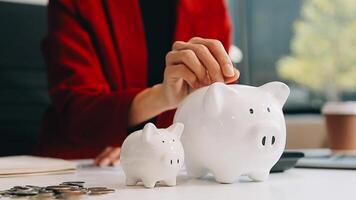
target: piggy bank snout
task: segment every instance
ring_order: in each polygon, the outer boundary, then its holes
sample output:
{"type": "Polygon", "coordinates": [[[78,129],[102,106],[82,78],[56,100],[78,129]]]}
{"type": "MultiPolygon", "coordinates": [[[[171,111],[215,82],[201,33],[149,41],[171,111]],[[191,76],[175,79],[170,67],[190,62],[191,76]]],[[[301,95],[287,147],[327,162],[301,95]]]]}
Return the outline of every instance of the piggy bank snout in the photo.
{"type": "Polygon", "coordinates": [[[277,137],[273,135],[271,135],[265,134],[267,135],[263,135],[259,137],[259,142],[262,144],[259,144],[263,146],[261,147],[274,147],[272,146],[276,145],[277,141],[279,138],[277,140],[277,137]]]}
{"type": "Polygon", "coordinates": [[[162,163],[163,162],[167,165],[171,167],[175,167],[182,166],[184,161],[184,159],[183,155],[181,155],[177,153],[171,153],[173,154],[169,154],[163,155],[162,163]]]}
{"type": "Polygon", "coordinates": [[[279,128],[272,126],[261,125],[253,128],[253,130],[257,135],[256,140],[258,147],[265,149],[271,149],[274,147],[278,146],[279,142],[280,144],[281,135],[281,131],[279,128]]]}

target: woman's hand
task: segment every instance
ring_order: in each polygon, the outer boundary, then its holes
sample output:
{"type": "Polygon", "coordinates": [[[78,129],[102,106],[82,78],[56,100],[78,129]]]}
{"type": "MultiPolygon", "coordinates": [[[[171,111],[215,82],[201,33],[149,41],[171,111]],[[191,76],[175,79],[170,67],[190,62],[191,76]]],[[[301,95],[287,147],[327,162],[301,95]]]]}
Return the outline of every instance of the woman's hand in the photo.
{"type": "Polygon", "coordinates": [[[118,164],[119,163],[120,147],[106,147],[96,158],[94,161],[94,164],[98,166],[114,166],[118,164]]]}
{"type": "Polygon", "coordinates": [[[234,68],[232,63],[228,55],[220,41],[211,39],[205,39],[196,37],[187,42],[178,41],[173,44],[172,50],[166,56],[166,64],[163,83],[154,86],[143,91],[136,95],[130,107],[129,120],[129,125],[134,126],[154,117],[165,111],[176,108],[179,103],[193,90],[205,86],[209,85],[214,82],[223,82],[228,83],[236,81],[239,77],[240,74],[238,70],[234,68]]]}
{"type": "Polygon", "coordinates": [[[178,41],[173,44],[172,51],[169,52],[166,57],[166,66],[164,74],[164,80],[162,86],[163,95],[166,99],[167,108],[171,109],[175,108],[184,97],[189,94],[191,90],[197,89],[215,82],[223,82],[228,83],[236,81],[239,77],[240,74],[238,70],[234,68],[229,56],[228,55],[220,41],[211,39],[205,39],[196,37],[187,42],[178,41]]]}

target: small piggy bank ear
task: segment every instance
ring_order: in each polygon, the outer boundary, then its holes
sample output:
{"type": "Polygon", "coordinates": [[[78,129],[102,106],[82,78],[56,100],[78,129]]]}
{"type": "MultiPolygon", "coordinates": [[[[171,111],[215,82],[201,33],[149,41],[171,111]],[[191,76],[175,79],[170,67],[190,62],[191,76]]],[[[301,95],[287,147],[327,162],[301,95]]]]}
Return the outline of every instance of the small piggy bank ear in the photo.
{"type": "Polygon", "coordinates": [[[184,129],[184,125],[181,123],[175,123],[173,124],[169,127],[167,128],[168,132],[175,134],[176,134],[179,139],[180,139],[180,138],[182,134],[184,129]]]}
{"type": "Polygon", "coordinates": [[[143,141],[148,142],[150,141],[152,136],[156,130],[156,126],[152,123],[147,123],[144,127],[143,129],[142,136],[143,141]]]}
{"type": "Polygon", "coordinates": [[[266,91],[273,95],[279,103],[282,108],[284,105],[290,93],[290,91],[289,87],[285,84],[281,82],[269,82],[259,87],[262,89],[265,91],[266,91]]]}
{"type": "Polygon", "coordinates": [[[232,94],[236,95],[237,93],[227,85],[223,83],[217,82],[211,85],[210,85],[204,97],[203,103],[204,111],[210,116],[215,116],[221,113],[224,105],[224,101],[232,94]]]}

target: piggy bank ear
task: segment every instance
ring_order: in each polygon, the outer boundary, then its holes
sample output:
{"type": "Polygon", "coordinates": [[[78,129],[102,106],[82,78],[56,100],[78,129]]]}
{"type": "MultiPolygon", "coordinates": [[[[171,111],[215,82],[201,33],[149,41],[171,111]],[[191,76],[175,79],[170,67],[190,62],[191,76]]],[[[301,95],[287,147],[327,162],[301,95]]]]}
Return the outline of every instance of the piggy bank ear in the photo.
{"type": "Polygon", "coordinates": [[[269,82],[259,87],[262,89],[265,91],[266,91],[273,95],[282,107],[285,103],[290,93],[290,91],[289,87],[285,84],[281,82],[269,82]]]}
{"type": "Polygon", "coordinates": [[[230,94],[236,94],[236,92],[224,83],[217,82],[211,85],[210,85],[204,97],[203,103],[204,111],[210,116],[215,116],[221,113],[224,105],[224,101],[225,101],[227,97],[228,99],[230,94]]]}
{"type": "Polygon", "coordinates": [[[144,127],[143,129],[142,136],[143,141],[148,142],[151,140],[151,136],[153,135],[156,130],[156,128],[154,124],[152,123],[147,123],[144,127]]]}
{"type": "Polygon", "coordinates": [[[169,127],[166,129],[171,133],[172,133],[176,134],[179,139],[180,139],[180,138],[182,134],[184,129],[184,125],[181,123],[175,123],[173,124],[169,127]]]}

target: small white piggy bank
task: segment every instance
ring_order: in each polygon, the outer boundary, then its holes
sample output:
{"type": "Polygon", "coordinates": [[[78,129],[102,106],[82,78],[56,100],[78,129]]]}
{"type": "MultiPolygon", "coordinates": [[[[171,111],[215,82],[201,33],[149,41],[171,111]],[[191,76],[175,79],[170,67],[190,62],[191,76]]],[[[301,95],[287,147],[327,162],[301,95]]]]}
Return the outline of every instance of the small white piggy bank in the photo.
{"type": "Polygon", "coordinates": [[[184,125],[180,123],[176,123],[165,129],[158,129],[151,123],[147,123],[143,129],[132,133],[126,138],[122,146],[120,156],[120,161],[124,172],[126,176],[126,185],[136,185],[137,182],[142,181],[145,187],[149,188],[153,188],[158,181],[163,181],[168,186],[172,186],[176,185],[176,177],[184,162],[184,153],[182,144],[180,138],[184,128],[184,125]]]}
{"type": "Polygon", "coordinates": [[[280,157],[285,147],[286,137],[286,128],[282,108],[290,92],[289,87],[283,83],[279,82],[271,82],[259,87],[255,87],[242,85],[226,85],[222,83],[215,83],[207,87],[199,89],[187,96],[179,106],[176,113],[174,121],[183,123],[185,127],[182,137],[182,141],[185,153],[185,162],[188,174],[196,178],[205,176],[209,171],[213,174],[217,182],[224,183],[232,183],[241,175],[247,175],[252,179],[256,181],[262,181],[268,178],[270,170],[280,157]]]}

